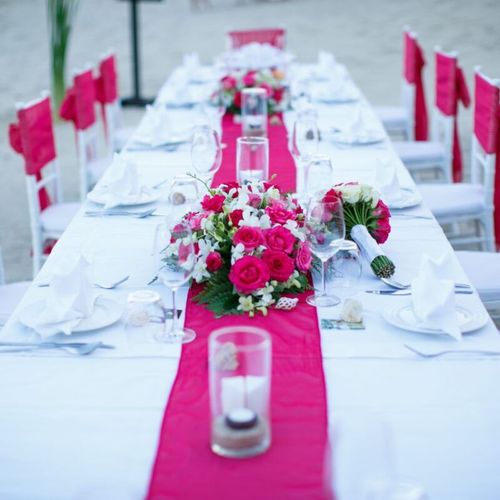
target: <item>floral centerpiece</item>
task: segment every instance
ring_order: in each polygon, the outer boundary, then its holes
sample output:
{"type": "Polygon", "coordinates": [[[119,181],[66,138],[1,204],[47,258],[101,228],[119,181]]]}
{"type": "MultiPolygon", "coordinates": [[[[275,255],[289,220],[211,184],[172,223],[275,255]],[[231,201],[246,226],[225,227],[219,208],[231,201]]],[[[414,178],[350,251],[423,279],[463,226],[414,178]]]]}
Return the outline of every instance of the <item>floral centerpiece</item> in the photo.
{"type": "Polygon", "coordinates": [[[268,115],[274,115],[279,111],[283,100],[285,89],[283,83],[284,77],[284,73],[276,68],[256,71],[237,71],[223,77],[220,82],[220,88],[212,97],[213,102],[223,102],[226,106],[228,114],[240,114],[242,97],[241,91],[246,88],[262,88],[266,90],[268,99],[268,115]]]}
{"type": "Polygon", "coordinates": [[[387,239],[391,230],[390,221],[390,210],[380,198],[378,191],[366,184],[351,182],[335,186],[324,194],[323,202],[335,203],[340,199],[343,204],[343,209],[346,228],[346,236],[356,242],[369,262],[373,271],[378,277],[389,278],[395,273],[395,265],[383,252],[379,245],[384,243],[387,239]]]}
{"type": "MultiPolygon", "coordinates": [[[[297,294],[310,288],[306,274],[310,270],[312,259],[310,248],[305,241],[304,216],[301,208],[291,194],[283,194],[276,185],[260,181],[244,185],[233,183],[222,184],[204,196],[199,210],[185,215],[183,220],[188,222],[192,232],[196,254],[193,277],[196,282],[204,284],[203,290],[193,299],[219,315],[248,313],[252,317],[257,311],[266,315],[270,306],[275,305],[284,294],[297,294]]],[[[172,241],[171,252],[179,252],[183,240],[172,241]]]]}

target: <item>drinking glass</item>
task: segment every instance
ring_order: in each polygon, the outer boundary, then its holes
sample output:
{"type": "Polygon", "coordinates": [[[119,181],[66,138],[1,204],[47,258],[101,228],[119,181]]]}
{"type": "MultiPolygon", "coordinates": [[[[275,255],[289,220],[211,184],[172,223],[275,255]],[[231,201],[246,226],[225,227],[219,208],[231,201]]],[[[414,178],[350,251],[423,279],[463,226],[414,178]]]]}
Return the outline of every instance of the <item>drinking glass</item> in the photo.
{"type": "Polygon", "coordinates": [[[242,102],[241,106],[243,135],[250,137],[263,137],[267,136],[267,91],[262,88],[247,88],[242,90],[242,102]]]}
{"type": "Polygon", "coordinates": [[[328,289],[330,284],[341,298],[346,298],[357,293],[357,289],[362,273],[362,263],[359,249],[355,242],[348,240],[343,240],[337,245],[338,250],[330,261],[326,277],[327,285],[328,289]]]}
{"type": "Polygon", "coordinates": [[[222,118],[226,111],[226,104],[222,98],[218,98],[218,99],[214,101],[209,101],[202,104],[201,110],[203,114],[206,118],[213,129],[216,130],[220,138],[222,135],[222,118]]]}
{"type": "Polygon", "coordinates": [[[191,142],[191,159],[193,167],[198,175],[206,182],[209,182],[221,166],[222,158],[222,149],[218,133],[209,126],[204,125],[196,127],[193,131],[191,142]]]}
{"type": "MultiPolygon", "coordinates": [[[[188,282],[193,273],[195,262],[195,251],[189,226],[184,222],[167,222],[157,226],[155,235],[154,248],[155,262],[157,270],[157,275],[161,282],[172,291],[172,309],[176,312],[176,293],[179,288],[188,282]]],[[[166,320],[163,329],[155,335],[158,341],[168,343],[188,343],[196,338],[196,334],[193,330],[184,328],[178,324],[177,315],[173,313],[172,322],[168,330],[166,320]]]]}
{"type": "Polygon", "coordinates": [[[209,337],[209,377],[211,416],[211,448],[214,453],[227,457],[247,457],[257,455],[267,450],[271,442],[270,415],[271,337],[264,329],[244,326],[231,326],[215,330],[209,337]]]}
{"type": "Polygon", "coordinates": [[[307,239],[314,255],[319,258],[322,264],[321,273],[321,293],[312,295],[307,298],[307,302],[311,305],[318,307],[326,307],[336,305],[340,303],[340,299],[333,295],[328,295],[326,291],[325,276],[329,259],[337,252],[340,244],[345,239],[345,224],[342,204],[340,200],[332,202],[322,202],[322,195],[312,200],[309,204],[306,216],[307,239]]]}
{"type": "Polygon", "coordinates": [[[308,158],[305,168],[305,187],[304,191],[306,196],[310,199],[316,193],[324,189],[325,185],[331,185],[332,182],[333,170],[332,164],[329,156],[321,154],[317,154],[308,158]]]}
{"type": "Polygon", "coordinates": [[[237,139],[237,172],[238,182],[242,184],[250,182],[267,180],[269,175],[269,142],[267,137],[241,137],[237,139]]]}

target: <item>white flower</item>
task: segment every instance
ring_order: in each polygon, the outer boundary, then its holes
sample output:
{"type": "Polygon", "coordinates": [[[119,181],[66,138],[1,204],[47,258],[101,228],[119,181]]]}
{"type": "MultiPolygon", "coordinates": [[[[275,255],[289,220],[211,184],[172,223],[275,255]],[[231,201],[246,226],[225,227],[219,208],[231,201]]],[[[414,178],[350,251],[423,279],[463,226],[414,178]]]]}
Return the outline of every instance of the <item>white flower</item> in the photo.
{"type": "Polygon", "coordinates": [[[297,222],[294,220],[287,220],[287,221],[284,226],[287,229],[292,233],[292,235],[298,239],[303,242],[305,241],[306,237],[304,233],[298,226],[297,222]]]}
{"type": "Polygon", "coordinates": [[[232,253],[231,260],[231,264],[234,264],[236,261],[244,256],[245,249],[243,244],[239,242],[236,246],[232,247],[231,252],[232,253]]]}
{"type": "Polygon", "coordinates": [[[195,264],[193,272],[193,276],[194,280],[198,283],[201,283],[205,278],[209,278],[210,274],[207,270],[205,259],[201,258],[198,258],[195,264]]]}
{"type": "Polygon", "coordinates": [[[207,231],[213,231],[214,229],[213,216],[208,216],[210,217],[203,218],[201,221],[201,226],[202,230],[207,231]]]}
{"type": "Polygon", "coordinates": [[[361,190],[359,185],[355,184],[351,184],[349,185],[344,185],[341,189],[343,201],[347,203],[354,204],[360,201],[361,195],[361,190]]]}
{"type": "Polygon", "coordinates": [[[254,310],[255,306],[253,302],[253,298],[250,294],[249,296],[240,296],[239,299],[239,304],[237,308],[237,309],[245,312],[249,312],[254,310]]]}
{"type": "Polygon", "coordinates": [[[271,228],[271,223],[270,219],[268,215],[264,213],[259,216],[259,211],[250,207],[246,207],[243,212],[243,216],[239,223],[239,226],[259,227],[263,229],[271,228]]]}

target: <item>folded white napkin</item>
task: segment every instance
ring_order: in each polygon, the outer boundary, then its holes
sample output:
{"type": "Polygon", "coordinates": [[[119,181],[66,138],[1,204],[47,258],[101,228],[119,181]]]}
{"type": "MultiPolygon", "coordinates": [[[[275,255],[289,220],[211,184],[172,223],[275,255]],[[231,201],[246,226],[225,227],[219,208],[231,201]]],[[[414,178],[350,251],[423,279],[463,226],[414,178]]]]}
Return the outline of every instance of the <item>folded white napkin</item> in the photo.
{"type": "Polygon", "coordinates": [[[113,158],[113,162],[102,181],[95,189],[104,201],[104,208],[109,209],[123,204],[139,202],[143,193],[149,193],[150,191],[147,187],[140,184],[139,177],[136,165],[119,154],[115,154],[113,158]]]}
{"type": "Polygon", "coordinates": [[[398,178],[396,167],[392,161],[378,159],[376,166],[376,175],[375,184],[381,195],[381,198],[388,204],[396,203],[401,200],[402,193],[398,178]]]}
{"type": "Polygon", "coordinates": [[[415,279],[411,282],[412,292],[412,300],[413,312],[418,322],[418,326],[426,328],[439,329],[445,332],[457,340],[461,340],[462,336],[457,317],[456,310],[454,290],[455,286],[452,280],[440,278],[440,274],[437,268],[437,263],[427,255],[423,255],[421,263],[419,273],[415,279]]]}
{"type": "Polygon", "coordinates": [[[167,110],[165,106],[147,106],[146,114],[135,136],[136,141],[150,145],[153,147],[165,144],[171,142],[179,141],[187,139],[188,133],[187,127],[179,127],[171,117],[171,113],[167,110]]]}
{"type": "Polygon", "coordinates": [[[20,318],[23,323],[34,330],[44,339],[61,332],[67,335],[71,334],[73,329],[79,324],[82,319],[92,315],[98,294],[94,289],[89,278],[90,262],[80,254],[76,259],[67,260],[61,264],[59,269],[54,271],[51,278],[44,307],[38,316],[31,316],[20,314],[20,318]]]}
{"type": "Polygon", "coordinates": [[[262,44],[254,42],[245,45],[240,48],[232,50],[223,55],[223,60],[226,66],[231,68],[252,69],[259,69],[275,67],[282,67],[286,64],[291,61],[292,57],[288,54],[277,48],[268,44],[262,44]]]}
{"type": "Polygon", "coordinates": [[[335,56],[331,53],[326,51],[320,50],[318,53],[318,60],[317,65],[319,70],[324,72],[328,72],[335,67],[336,63],[335,56]]]}
{"type": "Polygon", "coordinates": [[[200,65],[200,63],[199,54],[195,52],[187,54],[186,53],[183,57],[183,66],[188,72],[189,73],[196,70],[200,65]]]}

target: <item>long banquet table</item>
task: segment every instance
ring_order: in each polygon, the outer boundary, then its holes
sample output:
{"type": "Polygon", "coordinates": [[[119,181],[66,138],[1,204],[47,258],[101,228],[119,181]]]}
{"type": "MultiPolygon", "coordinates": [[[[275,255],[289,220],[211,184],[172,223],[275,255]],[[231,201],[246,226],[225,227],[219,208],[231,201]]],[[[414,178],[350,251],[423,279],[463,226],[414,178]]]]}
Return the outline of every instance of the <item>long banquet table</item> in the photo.
{"type": "MultiPolygon", "coordinates": [[[[354,477],[384,461],[393,461],[396,476],[412,478],[424,487],[430,500],[498,499],[500,494],[500,358],[446,357],[429,360],[419,358],[404,348],[404,343],[454,347],[454,340],[430,338],[400,330],[386,323],[381,314],[385,309],[408,302],[410,298],[369,295],[362,290],[381,287],[365,265],[357,297],[364,304],[366,331],[321,330],[321,335],[330,427],[334,449],[341,453],[348,438],[360,452],[340,463],[332,476],[340,498],[357,499],[354,477]]],[[[102,340],[115,345],[117,349],[79,358],[58,353],[0,354],[0,499],[143,498],[147,491],[165,405],[175,377],[181,350],[180,346],[162,345],[129,329],[121,322],[96,333],[80,334],[78,338],[102,340]]],[[[82,209],[65,232],[26,296],[0,334],[0,339],[31,340],[37,338],[17,321],[20,309],[43,296],[47,289],[38,286],[67,255],[83,251],[91,255],[99,278],[130,275],[126,284],[102,294],[125,304],[129,291],[144,287],[155,273],[151,252],[155,227],[162,218],[131,219],[126,217],[86,218],[82,209]]],[[[392,220],[393,231],[383,249],[398,265],[398,278],[407,281],[414,275],[424,252],[437,258],[451,248],[436,220],[403,218],[396,215],[392,220]]],[[[417,189],[389,143],[364,148],[340,148],[323,139],[320,149],[331,156],[334,168],[334,182],[358,180],[373,184],[377,159],[396,162],[401,183],[408,188],[417,189]]],[[[145,182],[151,185],[190,169],[190,151],[186,145],[175,151],[124,152],[136,163],[145,182]]],[[[317,105],[320,129],[345,126],[352,118],[355,104],[317,105]]],[[[499,334],[491,320],[480,331],[463,338],[463,348],[500,348],[499,334]]],[[[477,293],[457,296],[457,302],[479,313],[485,313],[477,293]]],[[[173,96],[180,69],[163,86],[157,98],[158,105],[173,96]]],[[[196,111],[171,108],[170,112],[177,121],[196,121],[196,111]]],[[[373,128],[382,128],[367,101],[360,92],[361,105],[373,128]]],[[[334,318],[338,310],[318,309],[319,318],[334,318]]],[[[432,215],[422,204],[404,213],[432,215]]],[[[171,298],[162,285],[152,287],[163,295],[167,305],[171,298]]],[[[283,116],[289,131],[294,119],[293,111],[283,116]]],[[[296,72],[307,71],[311,65],[296,65],[296,72]]],[[[463,272],[455,280],[468,282],[463,272]]],[[[180,292],[181,303],[186,299],[186,290],[180,292]]],[[[161,203],[157,211],[168,210],[161,203]]]]}

